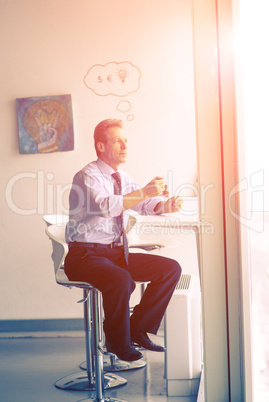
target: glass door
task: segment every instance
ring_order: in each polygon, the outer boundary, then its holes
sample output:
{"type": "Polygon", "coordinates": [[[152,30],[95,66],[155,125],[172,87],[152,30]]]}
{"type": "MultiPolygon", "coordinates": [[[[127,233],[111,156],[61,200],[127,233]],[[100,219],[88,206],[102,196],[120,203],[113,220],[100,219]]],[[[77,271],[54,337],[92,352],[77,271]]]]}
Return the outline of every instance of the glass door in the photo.
{"type": "Polygon", "coordinates": [[[269,246],[269,188],[268,181],[269,167],[268,148],[269,126],[268,122],[269,106],[268,100],[269,84],[269,55],[267,50],[268,46],[269,28],[268,19],[269,5],[267,0],[238,0],[238,24],[237,49],[240,53],[240,65],[237,76],[240,88],[239,95],[241,113],[240,118],[241,128],[245,141],[245,154],[241,156],[241,162],[245,158],[245,176],[242,180],[247,196],[247,215],[242,221],[248,232],[249,251],[248,260],[250,268],[251,290],[251,318],[253,354],[252,359],[253,387],[253,402],[264,402],[269,400],[269,246]]]}

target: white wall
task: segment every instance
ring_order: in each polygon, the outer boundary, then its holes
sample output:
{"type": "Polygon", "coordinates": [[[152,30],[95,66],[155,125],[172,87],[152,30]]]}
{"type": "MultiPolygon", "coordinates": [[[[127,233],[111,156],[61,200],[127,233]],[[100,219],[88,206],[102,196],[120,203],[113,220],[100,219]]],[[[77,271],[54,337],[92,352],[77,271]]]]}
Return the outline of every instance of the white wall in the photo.
{"type": "Polygon", "coordinates": [[[1,197],[1,250],[0,319],[70,318],[82,316],[82,308],[74,302],[82,296],[78,290],[70,291],[55,284],[50,256],[51,246],[44,232],[45,225],[41,217],[47,213],[62,213],[67,207],[68,189],[74,173],[95,157],[92,140],[93,129],[100,120],[108,117],[123,118],[129,139],[129,158],[125,167],[141,186],[158,174],[168,177],[171,194],[183,189],[182,195],[194,195],[191,188],[195,184],[196,168],[191,10],[190,0],[129,0],[16,0],[10,1],[0,0],[0,23],[1,83],[0,101],[1,131],[1,181],[3,192],[7,189],[6,198],[1,197]],[[75,141],[75,151],[27,155],[19,155],[15,99],[25,97],[55,95],[72,94],[75,141]],[[111,62],[129,61],[141,70],[141,84],[138,91],[122,98],[111,95],[99,96],[85,86],[83,79],[88,70],[95,64],[105,64],[111,62]],[[127,115],[117,110],[116,106],[120,99],[128,100],[132,107],[133,121],[126,121],[127,115]]]}

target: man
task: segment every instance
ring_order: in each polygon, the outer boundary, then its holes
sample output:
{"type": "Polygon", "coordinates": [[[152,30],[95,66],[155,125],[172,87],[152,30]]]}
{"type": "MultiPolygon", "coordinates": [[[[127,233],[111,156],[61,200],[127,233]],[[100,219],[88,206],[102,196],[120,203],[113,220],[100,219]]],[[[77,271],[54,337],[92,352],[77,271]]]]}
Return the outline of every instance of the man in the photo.
{"type": "Polygon", "coordinates": [[[98,124],[94,133],[95,147],[98,159],[90,163],[75,175],[69,199],[70,207],[70,218],[67,228],[66,234],[69,250],[65,260],[65,272],[70,280],[89,282],[102,292],[104,312],[104,328],[107,350],[114,353],[122,360],[131,361],[140,359],[143,355],[132,345],[137,345],[153,351],[164,351],[163,347],[155,344],[148,338],[148,333],[156,334],[168,303],[181,274],[181,267],[175,260],[146,253],[128,253],[125,230],[128,219],[128,210],[133,209],[141,214],[156,214],[179,211],[182,205],[181,197],[166,197],[166,187],[163,178],[157,177],[152,180],[144,188],[139,188],[126,172],[118,169],[119,165],[126,161],[127,153],[127,141],[123,129],[122,120],[108,119],[98,124]],[[135,307],[131,318],[129,310],[129,298],[135,287],[135,281],[145,281],[149,282],[139,304],[135,307]]]}

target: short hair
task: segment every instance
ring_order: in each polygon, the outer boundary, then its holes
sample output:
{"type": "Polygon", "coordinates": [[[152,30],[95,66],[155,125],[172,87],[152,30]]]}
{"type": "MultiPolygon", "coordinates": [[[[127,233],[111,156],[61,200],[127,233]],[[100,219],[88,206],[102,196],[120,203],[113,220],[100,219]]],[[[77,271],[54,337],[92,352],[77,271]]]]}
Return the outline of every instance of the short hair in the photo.
{"type": "Polygon", "coordinates": [[[105,143],[107,139],[106,134],[106,130],[112,127],[116,127],[123,128],[123,124],[122,120],[116,119],[106,119],[102,121],[95,127],[94,134],[94,144],[97,156],[99,156],[100,152],[98,151],[97,144],[98,142],[102,142],[105,143]]]}

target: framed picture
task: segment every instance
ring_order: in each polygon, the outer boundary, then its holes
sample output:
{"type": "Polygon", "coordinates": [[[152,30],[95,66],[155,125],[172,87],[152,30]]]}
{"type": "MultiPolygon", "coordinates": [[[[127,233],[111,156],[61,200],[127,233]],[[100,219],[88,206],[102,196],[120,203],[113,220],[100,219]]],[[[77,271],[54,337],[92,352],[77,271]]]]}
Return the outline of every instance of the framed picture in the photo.
{"type": "Polygon", "coordinates": [[[56,96],[39,97],[17,98],[16,100],[17,116],[18,124],[19,150],[21,154],[25,154],[44,153],[60,151],[69,151],[74,149],[73,115],[72,110],[71,95],[60,95],[56,96]]]}

